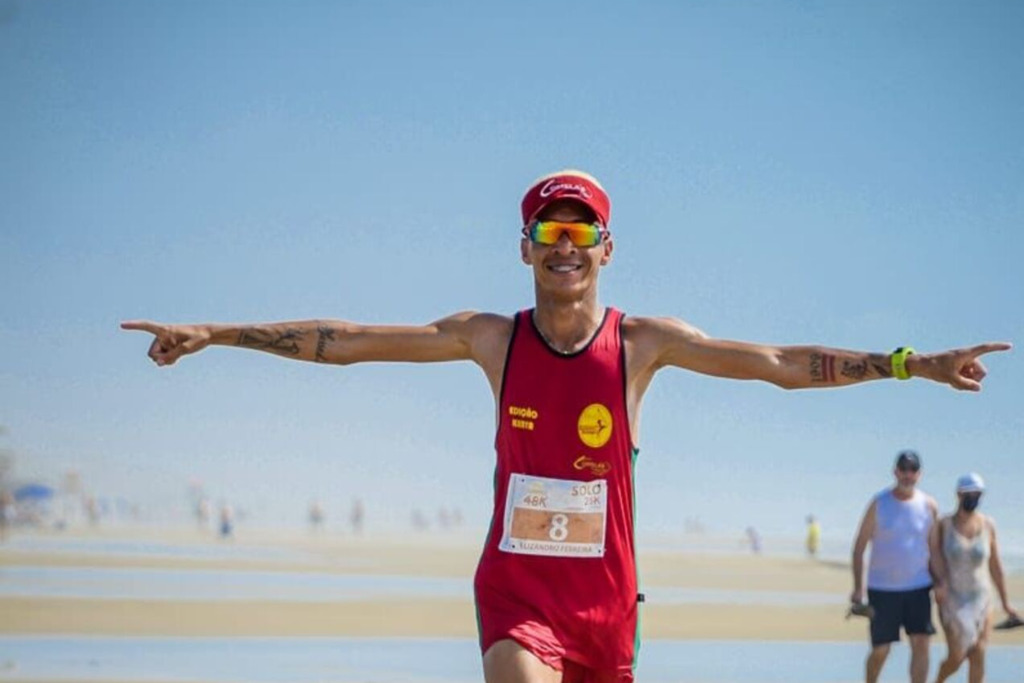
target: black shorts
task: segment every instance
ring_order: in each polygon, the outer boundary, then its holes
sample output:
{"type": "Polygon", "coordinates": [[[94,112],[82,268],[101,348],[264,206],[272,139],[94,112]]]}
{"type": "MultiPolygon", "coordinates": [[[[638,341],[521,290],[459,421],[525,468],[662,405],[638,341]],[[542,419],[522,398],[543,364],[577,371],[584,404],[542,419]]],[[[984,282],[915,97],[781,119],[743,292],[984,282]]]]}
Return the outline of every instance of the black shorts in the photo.
{"type": "Polygon", "coordinates": [[[931,619],[932,608],[930,594],[931,586],[923,588],[904,591],[892,591],[868,589],[868,600],[875,613],[870,625],[871,645],[880,645],[899,641],[901,625],[908,635],[931,635],[936,632],[931,619]]]}

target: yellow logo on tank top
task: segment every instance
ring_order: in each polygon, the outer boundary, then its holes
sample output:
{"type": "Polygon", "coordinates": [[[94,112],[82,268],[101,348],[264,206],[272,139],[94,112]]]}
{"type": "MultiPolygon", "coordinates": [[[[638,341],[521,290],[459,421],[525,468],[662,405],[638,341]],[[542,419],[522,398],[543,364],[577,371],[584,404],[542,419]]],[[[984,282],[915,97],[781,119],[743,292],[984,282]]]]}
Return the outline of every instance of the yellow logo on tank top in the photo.
{"type": "Polygon", "coordinates": [[[578,434],[583,443],[593,448],[599,448],[606,444],[611,436],[613,426],[611,413],[603,404],[593,403],[584,408],[578,419],[578,434]]]}
{"type": "Polygon", "coordinates": [[[539,416],[538,412],[531,407],[513,406],[508,407],[508,412],[511,417],[511,426],[516,429],[533,431],[535,427],[535,422],[539,416]]]}

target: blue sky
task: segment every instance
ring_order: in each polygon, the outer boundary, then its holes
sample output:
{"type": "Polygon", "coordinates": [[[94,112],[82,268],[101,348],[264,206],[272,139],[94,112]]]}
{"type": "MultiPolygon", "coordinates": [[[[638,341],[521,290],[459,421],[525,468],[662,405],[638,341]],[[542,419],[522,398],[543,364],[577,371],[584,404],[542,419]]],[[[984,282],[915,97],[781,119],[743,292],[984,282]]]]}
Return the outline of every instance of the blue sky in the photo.
{"type": "MultiPolygon", "coordinates": [[[[212,349],[165,370],[145,359],[146,338],[118,331],[120,320],[251,321],[328,317],[370,322],[424,322],[464,308],[510,313],[532,303],[531,273],[518,261],[518,200],[533,178],[561,167],[583,168],[599,177],[612,196],[616,257],[602,275],[602,300],[634,314],[678,316],[719,337],[887,351],[906,343],[924,351],[993,340],[1024,342],[1023,220],[1024,216],[1024,5],[1014,2],[473,3],[469,2],[199,3],[0,1],[0,423],[8,428],[0,446],[16,451],[18,476],[55,479],[71,467],[100,495],[146,498],[154,510],[179,505],[189,478],[267,520],[299,519],[314,496],[339,515],[356,494],[368,499],[370,521],[404,523],[412,506],[459,505],[473,524],[487,523],[493,464],[493,405],[482,374],[471,365],[321,367],[234,349],[212,349]]],[[[919,381],[882,383],[829,392],[793,392],[669,371],[656,380],[645,402],[638,484],[640,534],[671,533],[690,515],[727,534],[754,522],[770,533],[800,533],[804,514],[818,512],[827,532],[851,532],[870,495],[887,484],[895,451],[915,446],[926,461],[923,486],[949,508],[955,476],[973,468],[992,482],[988,508],[1024,548],[1023,367],[1020,348],[990,359],[985,392],[971,396],[919,381]]]]}

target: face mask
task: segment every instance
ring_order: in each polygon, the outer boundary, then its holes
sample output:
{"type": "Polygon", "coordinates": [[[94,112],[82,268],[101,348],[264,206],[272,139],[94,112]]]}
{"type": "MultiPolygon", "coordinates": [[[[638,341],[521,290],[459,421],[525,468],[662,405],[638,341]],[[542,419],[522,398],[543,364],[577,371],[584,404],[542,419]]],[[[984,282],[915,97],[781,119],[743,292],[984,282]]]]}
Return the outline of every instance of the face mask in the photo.
{"type": "Polygon", "coordinates": [[[972,496],[963,498],[961,502],[961,507],[964,511],[969,512],[973,512],[978,506],[980,502],[980,496],[972,496]]]}

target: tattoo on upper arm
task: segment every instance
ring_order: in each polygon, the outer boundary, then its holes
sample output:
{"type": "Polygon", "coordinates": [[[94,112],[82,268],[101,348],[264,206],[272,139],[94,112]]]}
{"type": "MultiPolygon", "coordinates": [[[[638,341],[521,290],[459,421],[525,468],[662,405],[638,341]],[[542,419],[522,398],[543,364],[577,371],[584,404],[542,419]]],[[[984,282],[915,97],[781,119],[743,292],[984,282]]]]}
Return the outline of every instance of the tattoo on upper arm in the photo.
{"type": "Polygon", "coordinates": [[[318,336],[315,357],[315,361],[323,363],[327,361],[325,353],[327,343],[335,341],[335,331],[327,325],[322,324],[317,327],[318,336]]]}
{"type": "Polygon", "coordinates": [[[891,377],[891,368],[879,363],[873,363],[872,364],[874,368],[880,377],[886,378],[891,377]]]}
{"type": "Polygon", "coordinates": [[[815,353],[810,354],[810,372],[811,380],[817,382],[835,382],[835,356],[829,354],[815,353]]]}
{"type": "Polygon", "coordinates": [[[245,329],[240,333],[237,344],[239,346],[265,350],[292,355],[298,355],[300,351],[299,344],[305,337],[305,332],[290,327],[283,332],[269,332],[259,329],[245,329]]]}
{"type": "Polygon", "coordinates": [[[861,380],[868,374],[868,364],[866,360],[858,361],[854,361],[844,360],[841,372],[842,375],[855,380],[861,380]]]}

